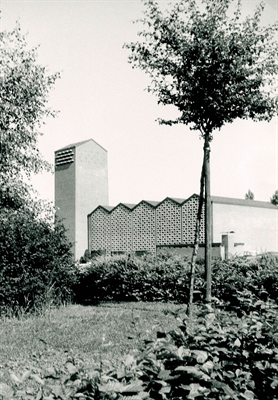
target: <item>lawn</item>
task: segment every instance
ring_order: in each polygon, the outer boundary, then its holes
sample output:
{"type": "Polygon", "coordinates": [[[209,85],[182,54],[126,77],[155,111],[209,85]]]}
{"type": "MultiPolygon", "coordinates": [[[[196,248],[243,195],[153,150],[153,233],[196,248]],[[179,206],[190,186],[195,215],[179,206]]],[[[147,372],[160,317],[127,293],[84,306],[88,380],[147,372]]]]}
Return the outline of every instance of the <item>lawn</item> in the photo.
{"type": "Polygon", "coordinates": [[[9,383],[11,372],[19,376],[28,369],[37,374],[44,368],[55,367],[60,368],[71,357],[89,369],[119,365],[121,360],[133,349],[138,348],[143,341],[157,337],[155,332],[174,329],[177,324],[175,317],[175,312],[185,310],[184,306],[171,304],[157,303],[103,303],[97,306],[91,306],[71,305],[57,309],[51,309],[38,316],[24,316],[19,319],[7,319],[0,321],[0,380],[9,383]]]}

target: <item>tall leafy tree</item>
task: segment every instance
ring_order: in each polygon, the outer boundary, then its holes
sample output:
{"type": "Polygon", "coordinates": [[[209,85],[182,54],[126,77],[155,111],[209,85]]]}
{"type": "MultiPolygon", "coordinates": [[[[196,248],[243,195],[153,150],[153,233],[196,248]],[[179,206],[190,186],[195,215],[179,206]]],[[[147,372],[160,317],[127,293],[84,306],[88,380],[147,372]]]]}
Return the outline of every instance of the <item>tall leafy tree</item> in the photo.
{"type": "MultiPolygon", "coordinates": [[[[0,165],[1,197],[2,203],[6,201],[12,203],[15,195],[15,204],[19,200],[20,194],[17,189],[21,189],[19,184],[25,177],[29,178],[32,173],[37,173],[44,169],[51,169],[50,165],[44,160],[38,149],[38,141],[41,127],[46,117],[56,115],[47,105],[50,91],[60,73],[49,74],[46,67],[39,64],[37,48],[29,48],[26,37],[21,31],[20,25],[18,23],[13,31],[0,31],[0,165]]],[[[22,194],[24,195],[25,187],[22,194]]]]}
{"type": "Polygon", "coordinates": [[[0,31],[0,288],[0,308],[7,306],[13,308],[18,306],[31,307],[37,306],[45,300],[50,291],[62,300],[68,299],[75,280],[71,246],[66,236],[64,228],[60,222],[53,223],[53,205],[46,201],[35,198],[36,193],[28,181],[32,173],[37,173],[45,169],[51,170],[51,166],[44,160],[38,149],[38,139],[40,134],[40,129],[46,117],[56,115],[48,106],[49,93],[60,73],[49,74],[46,68],[38,63],[37,47],[29,49],[26,38],[22,33],[18,23],[13,31],[0,31]]]}
{"type": "Polygon", "coordinates": [[[270,120],[277,112],[276,80],[278,69],[277,59],[278,47],[275,37],[278,28],[277,24],[265,27],[261,25],[260,21],[264,6],[260,4],[255,10],[253,15],[243,19],[241,1],[225,0],[182,0],[172,6],[172,8],[163,12],[155,0],[145,0],[144,17],[137,22],[142,24],[138,41],[124,45],[130,50],[129,61],[133,67],[139,67],[152,78],[148,90],[157,96],[159,104],[176,106],[180,114],[175,120],[158,119],[160,123],[169,125],[182,123],[197,131],[204,140],[204,166],[201,179],[205,181],[205,229],[206,243],[205,258],[206,280],[206,301],[211,302],[211,209],[210,186],[210,145],[215,131],[220,129],[227,123],[232,123],[235,119],[270,120]]]}

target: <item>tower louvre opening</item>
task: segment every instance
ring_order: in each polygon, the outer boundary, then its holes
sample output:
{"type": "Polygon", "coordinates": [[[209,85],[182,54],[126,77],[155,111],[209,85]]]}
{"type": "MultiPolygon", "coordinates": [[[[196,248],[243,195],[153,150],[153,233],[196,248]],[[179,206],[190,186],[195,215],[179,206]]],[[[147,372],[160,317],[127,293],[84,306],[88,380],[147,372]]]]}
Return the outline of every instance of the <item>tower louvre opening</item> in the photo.
{"type": "Polygon", "coordinates": [[[74,162],[74,153],[73,149],[71,149],[62,151],[56,153],[55,158],[55,166],[57,166],[74,162]]]}

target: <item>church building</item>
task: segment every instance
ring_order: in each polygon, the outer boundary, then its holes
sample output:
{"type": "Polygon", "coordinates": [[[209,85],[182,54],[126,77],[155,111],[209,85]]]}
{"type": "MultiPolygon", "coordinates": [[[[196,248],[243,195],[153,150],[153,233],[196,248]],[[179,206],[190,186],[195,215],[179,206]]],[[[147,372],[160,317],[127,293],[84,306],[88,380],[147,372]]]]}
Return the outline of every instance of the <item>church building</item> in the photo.
{"type": "MultiPolygon", "coordinates": [[[[84,141],[69,145],[55,152],[55,205],[57,209],[57,215],[62,219],[67,231],[68,237],[73,245],[74,258],[79,259],[87,249],[92,254],[141,254],[147,252],[155,254],[164,249],[177,253],[186,254],[191,254],[194,241],[194,236],[199,197],[196,193],[186,199],[180,199],[168,197],[160,201],[143,200],[136,204],[121,203],[113,207],[109,205],[108,192],[108,176],[107,151],[93,140],[84,141]]],[[[278,252],[278,207],[268,202],[220,197],[212,196],[212,255],[216,257],[227,257],[232,254],[258,254],[264,252],[278,252]]],[[[204,245],[204,210],[203,210],[201,227],[200,244],[200,254],[204,245]]]]}

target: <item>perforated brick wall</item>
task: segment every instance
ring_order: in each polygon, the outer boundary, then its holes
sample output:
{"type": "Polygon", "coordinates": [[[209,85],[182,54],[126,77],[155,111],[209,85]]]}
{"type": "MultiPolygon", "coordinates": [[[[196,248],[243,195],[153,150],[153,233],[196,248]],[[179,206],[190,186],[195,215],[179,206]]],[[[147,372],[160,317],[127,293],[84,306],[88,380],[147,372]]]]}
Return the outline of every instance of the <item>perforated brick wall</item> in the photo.
{"type": "Polygon", "coordinates": [[[155,230],[156,230],[155,223],[155,208],[150,205],[146,203],[142,202],[132,211],[133,225],[133,250],[136,251],[144,250],[148,251],[155,252],[156,247],[155,230]]]}
{"type": "MultiPolygon", "coordinates": [[[[193,244],[195,236],[195,228],[198,209],[199,200],[198,196],[192,196],[187,202],[182,205],[182,242],[185,244],[193,244]]],[[[204,213],[204,204],[203,206],[201,223],[200,232],[200,243],[204,243],[205,234],[204,213]]]]}
{"type": "Polygon", "coordinates": [[[130,252],[132,249],[132,217],[131,210],[120,204],[115,208],[111,212],[111,251],[123,251],[130,252]]]}
{"type": "Polygon", "coordinates": [[[162,203],[159,204],[156,210],[157,235],[157,245],[161,245],[180,244],[181,242],[181,205],[169,199],[165,199],[162,203]]]}
{"type": "Polygon", "coordinates": [[[110,216],[109,212],[99,207],[91,216],[91,247],[93,251],[103,250],[110,251],[110,216]]]}

